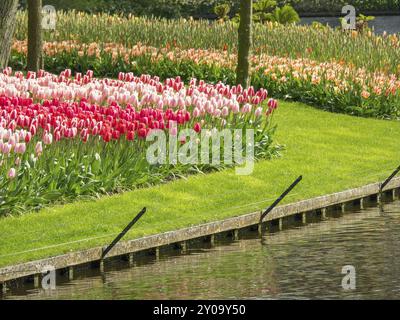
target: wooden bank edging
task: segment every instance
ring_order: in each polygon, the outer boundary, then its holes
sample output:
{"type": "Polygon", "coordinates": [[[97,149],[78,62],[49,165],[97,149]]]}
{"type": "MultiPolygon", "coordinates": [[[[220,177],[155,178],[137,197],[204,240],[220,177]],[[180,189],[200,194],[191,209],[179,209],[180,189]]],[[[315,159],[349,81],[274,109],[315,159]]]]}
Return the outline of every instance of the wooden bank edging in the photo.
{"type": "MultiPolygon", "coordinates": [[[[260,212],[252,213],[222,220],[203,224],[191,227],[126,241],[120,242],[109,252],[108,257],[118,256],[159,247],[176,243],[178,244],[188,240],[213,235],[222,232],[237,230],[259,224],[260,212]]],[[[56,269],[62,269],[92,262],[100,261],[104,246],[66,254],[6,267],[0,269],[0,285],[8,281],[42,273],[46,266],[52,266],[56,269]]],[[[297,202],[277,207],[271,212],[267,216],[264,221],[271,221],[298,214],[342,204],[374,195],[379,193],[380,182],[361,187],[297,202]]],[[[400,188],[400,178],[394,178],[386,187],[384,191],[393,190],[400,188]]]]}

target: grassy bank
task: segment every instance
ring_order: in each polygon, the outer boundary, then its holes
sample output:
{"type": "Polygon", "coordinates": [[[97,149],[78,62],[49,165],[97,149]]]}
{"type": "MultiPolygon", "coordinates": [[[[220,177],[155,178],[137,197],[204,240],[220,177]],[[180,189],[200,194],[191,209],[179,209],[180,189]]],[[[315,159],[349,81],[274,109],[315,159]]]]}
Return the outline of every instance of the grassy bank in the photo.
{"type": "Polygon", "coordinates": [[[283,157],[270,161],[263,161],[256,164],[253,174],[249,176],[236,176],[232,170],[206,175],[195,176],[152,188],[138,190],[111,197],[104,197],[97,201],[85,202],[77,202],[69,205],[55,207],[18,217],[9,217],[0,219],[0,266],[17,263],[109,243],[143,206],[147,206],[148,212],[124,238],[130,239],[251,212],[267,207],[298,175],[303,174],[304,180],[284,202],[285,203],[343,190],[382,180],[397,166],[400,158],[400,122],[358,118],[345,115],[327,113],[298,103],[282,103],[273,119],[279,124],[276,141],[287,146],[283,157]]]}

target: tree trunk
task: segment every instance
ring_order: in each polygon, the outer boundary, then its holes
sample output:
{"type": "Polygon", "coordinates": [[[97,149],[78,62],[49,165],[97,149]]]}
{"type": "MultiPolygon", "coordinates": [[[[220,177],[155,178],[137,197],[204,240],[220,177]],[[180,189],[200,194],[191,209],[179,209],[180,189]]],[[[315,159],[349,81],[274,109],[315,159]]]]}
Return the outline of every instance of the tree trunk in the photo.
{"type": "Polygon", "coordinates": [[[246,89],[250,84],[250,60],[252,41],[252,0],[241,0],[240,13],[240,23],[238,33],[238,62],[236,75],[237,77],[237,84],[241,84],[246,89]]]}
{"type": "Polygon", "coordinates": [[[0,7],[0,69],[7,67],[11,49],[13,37],[15,26],[15,21],[18,4],[18,0],[1,0],[0,7]]]}
{"type": "Polygon", "coordinates": [[[28,0],[28,52],[27,67],[28,71],[37,71],[42,68],[42,24],[41,26],[42,18],[42,0],[28,0]]]}

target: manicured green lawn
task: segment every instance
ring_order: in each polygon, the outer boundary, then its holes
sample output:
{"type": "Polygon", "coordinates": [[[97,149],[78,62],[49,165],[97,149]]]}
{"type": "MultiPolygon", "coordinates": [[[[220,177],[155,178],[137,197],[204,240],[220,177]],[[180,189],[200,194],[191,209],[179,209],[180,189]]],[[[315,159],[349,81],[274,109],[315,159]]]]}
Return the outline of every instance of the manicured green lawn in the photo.
{"type": "Polygon", "coordinates": [[[287,146],[281,158],[257,163],[251,176],[237,176],[233,169],[207,175],[199,175],[151,188],[138,190],[89,202],[78,202],[68,205],[55,207],[17,217],[0,218],[0,266],[4,266],[100,245],[108,244],[145,205],[149,210],[124,239],[130,239],[167,231],[256,211],[266,207],[301,173],[304,178],[301,183],[284,202],[285,203],[343,190],[382,180],[392,172],[400,163],[400,122],[359,118],[343,115],[324,112],[301,104],[282,102],[274,118],[278,125],[276,141],[287,146]]]}

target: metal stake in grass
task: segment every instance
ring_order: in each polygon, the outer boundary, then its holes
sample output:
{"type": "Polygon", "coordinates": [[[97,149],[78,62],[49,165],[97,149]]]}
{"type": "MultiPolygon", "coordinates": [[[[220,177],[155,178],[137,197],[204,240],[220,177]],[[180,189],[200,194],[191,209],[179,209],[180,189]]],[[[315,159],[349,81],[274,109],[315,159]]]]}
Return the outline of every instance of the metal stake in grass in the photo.
{"type": "Polygon", "coordinates": [[[382,184],[380,184],[378,198],[378,203],[380,204],[380,208],[382,212],[383,211],[382,200],[383,194],[383,190],[390,182],[400,171],[400,165],[382,184]]]}
{"type": "Polygon", "coordinates": [[[380,192],[381,194],[383,190],[386,186],[400,171],[400,166],[380,185],[380,192]]]}
{"type": "Polygon", "coordinates": [[[281,195],[278,199],[276,199],[274,203],[266,210],[261,215],[260,219],[260,223],[262,223],[262,221],[267,215],[269,213],[275,208],[294,187],[302,180],[302,176],[299,176],[281,195]]]}
{"type": "Polygon", "coordinates": [[[105,259],[104,258],[108,253],[122,238],[132,227],[144,214],[146,212],[146,208],[143,208],[136,216],[125,228],[112,242],[102,253],[101,260],[105,259]]]}
{"type": "Polygon", "coordinates": [[[384,211],[382,199],[383,195],[383,190],[389,183],[400,171],[400,166],[398,166],[396,170],[394,170],[392,174],[382,183],[380,184],[379,188],[378,199],[379,209],[382,214],[384,211]]]}

